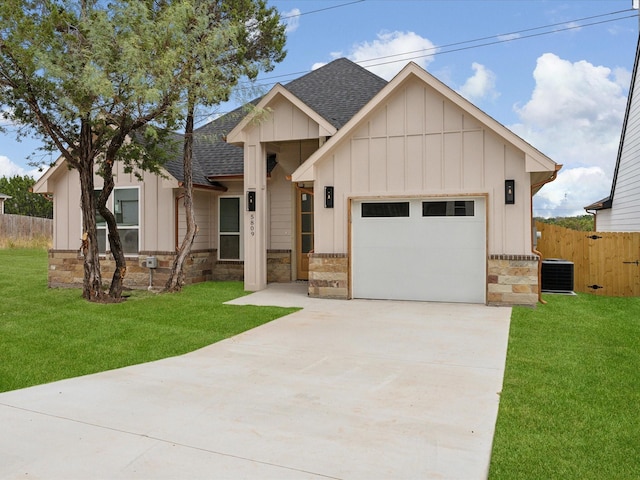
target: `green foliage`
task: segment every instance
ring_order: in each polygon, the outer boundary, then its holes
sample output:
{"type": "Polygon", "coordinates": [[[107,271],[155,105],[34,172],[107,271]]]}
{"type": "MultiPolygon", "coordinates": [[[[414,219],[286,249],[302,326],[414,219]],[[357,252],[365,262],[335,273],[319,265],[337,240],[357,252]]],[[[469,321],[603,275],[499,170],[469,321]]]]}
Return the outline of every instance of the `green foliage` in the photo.
{"type": "Polygon", "coordinates": [[[233,88],[243,75],[253,79],[260,70],[269,70],[284,57],[285,33],[277,11],[267,6],[265,0],[176,0],[159,2],[134,0],[116,0],[108,3],[82,0],[66,1],[3,0],[0,4],[0,110],[6,119],[12,121],[20,136],[32,134],[44,141],[46,151],[59,150],[75,169],[82,166],[81,155],[87,155],[99,162],[108,158],[99,154],[110,153],[112,159],[123,161],[129,168],[156,171],[163,159],[161,149],[155,149],[152,156],[145,156],[145,145],[160,141],[179,126],[184,117],[185,93],[188,89],[199,104],[214,105],[228,99],[233,88]],[[146,138],[137,148],[123,148],[123,136],[136,133],[133,138],[146,138]],[[87,125],[93,137],[91,145],[83,145],[82,124],[87,125]]]}
{"type": "Polygon", "coordinates": [[[4,202],[5,213],[10,214],[22,215],[36,217],[53,218],[53,206],[51,201],[38,194],[31,193],[30,188],[35,184],[35,180],[31,177],[27,176],[16,176],[10,177],[0,177],[0,193],[8,195],[12,197],[4,202]]]}
{"type": "Polygon", "coordinates": [[[203,283],[186,287],[181,293],[160,295],[135,290],[126,302],[114,304],[96,304],[83,302],[78,289],[47,289],[47,253],[43,250],[13,250],[0,250],[0,290],[2,297],[0,304],[0,392],[155,360],[186,353],[235,335],[297,310],[289,308],[222,305],[226,301],[244,295],[242,282],[219,282],[203,283]]]}
{"type": "Polygon", "coordinates": [[[576,296],[546,295],[547,305],[539,305],[537,309],[514,308],[511,323],[508,354],[490,470],[490,479],[623,479],[640,478],[640,443],[637,436],[640,430],[638,374],[640,370],[640,298],[619,298],[580,294],[576,296]]]}
{"type": "Polygon", "coordinates": [[[559,217],[547,218],[535,217],[534,220],[544,223],[556,225],[574,230],[583,231],[594,231],[594,215],[585,214],[580,216],[570,217],[559,217]]]}
{"type": "Polygon", "coordinates": [[[106,208],[107,199],[114,187],[113,170],[115,162],[123,162],[125,172],[147,171],[159,174],[163,162],[176,156],[174,148],[161,148],[173,137],[171,133],[184,121],[186,108],[191,112],[196,104],[212,105],[228,99],[232,89],[243,75],[253,79],[260,70],[269,70],[284,57],[284,28],[275,9],[267,7],[265,0],[114,0],[107,2],[92,0],[3,0],[0,4],[0,113],[18,129],[18,136],[30,134],[39,137],[48,151],[58,150],[70,167],[78,169],[80,175],[85,267],[84,294],[87,299],[101,299],[97,233],[94,214],[97,209],[109,224],[111,250],[117,262],[124,259],[113,215],[106,208]],[[96,163],[98,174],[104,178],[103,193],[95,200],[93,176],[96,163]]]}

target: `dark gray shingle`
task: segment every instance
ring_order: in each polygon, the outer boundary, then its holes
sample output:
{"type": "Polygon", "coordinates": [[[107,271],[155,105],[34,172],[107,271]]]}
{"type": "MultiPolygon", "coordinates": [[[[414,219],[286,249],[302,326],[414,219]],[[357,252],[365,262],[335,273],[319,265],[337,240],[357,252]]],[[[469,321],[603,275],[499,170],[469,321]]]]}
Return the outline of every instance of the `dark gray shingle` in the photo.
{"type": "MultiPolygon", "coordinates": [[[[360,110],[388,83],[384,80],[348,59],[341,58],[288,83],[284,87],[339,130],[360,110]]],[[[225,143],[224,138],[244,117],[249,110],[243,106],[197,129],[194,133],[194,153],[193,157],[194,185],[209,185],[208,176],[242,175],[244,166],[243,161],[243,148],[225,143]]],[[[182,155],[167,163],[165,168],[179,181],[183,180],[182,155]]],[[[249,103],[257,103],[261,99],[257,99],[249,103]]]]}

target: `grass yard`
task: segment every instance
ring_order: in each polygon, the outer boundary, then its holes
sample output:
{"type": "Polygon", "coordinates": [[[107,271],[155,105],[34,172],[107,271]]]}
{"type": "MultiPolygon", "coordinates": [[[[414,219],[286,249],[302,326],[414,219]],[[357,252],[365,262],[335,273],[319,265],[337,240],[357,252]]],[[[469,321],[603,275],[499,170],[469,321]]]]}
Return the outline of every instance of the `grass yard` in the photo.
{"type": "Polygon", "coordinates": [[[161,295],[136,290],[127,301],[119,304],[91,304],[82,299],[80,289],[47,289],[47,252],[43,249],[0,249],[0,392],[150,361],[186,353],[227,338],[297,310],[289,308],[222,305],[226,301],[244,295],[242,282],[211,282],[185,287],[181,293],[161,295]]]}
{"type": "Polygon", "coordinates": [[[500,404],[489,479],[640,479],[640,298],[616,298],[582,294],[577,296],[545,295],[548,305],[541,305],[536,309],[514,308],[512,318],[504,385],[500,404]]]}

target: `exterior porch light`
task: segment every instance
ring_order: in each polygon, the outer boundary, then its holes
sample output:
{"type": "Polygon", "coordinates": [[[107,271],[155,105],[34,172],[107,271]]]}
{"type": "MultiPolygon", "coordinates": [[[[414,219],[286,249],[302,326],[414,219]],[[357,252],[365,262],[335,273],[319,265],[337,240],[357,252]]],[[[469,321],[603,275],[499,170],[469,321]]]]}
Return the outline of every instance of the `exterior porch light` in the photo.
{"type": "Polygon", "coordinates": [[[247,191],[247,211],[256,211],[256,192],[252,190],[251,191],[247,191]]]}
{"type": "Polygon", "coordinates": [[[325,208],[334,208],[334,187],[332,186],[325,186],[325,208]]]}
{"type": "Polygon", "coordinates": [[[515,180],[505,180],[505,204],[515,204],[515,180]]]}

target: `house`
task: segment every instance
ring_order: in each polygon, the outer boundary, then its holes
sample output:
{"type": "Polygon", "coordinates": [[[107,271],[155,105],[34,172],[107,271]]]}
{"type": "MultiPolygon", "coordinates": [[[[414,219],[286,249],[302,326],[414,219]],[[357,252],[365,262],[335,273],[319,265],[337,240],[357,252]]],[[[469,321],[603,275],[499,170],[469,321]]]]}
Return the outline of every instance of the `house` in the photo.
{"type": "MultiPolygon", "coordinates": [[[[338,59],[286,85],[276,85],[249,110],[239,109],[209,123],[196,132],[194,155],[195,206],[199,230],[189,268],[188,281],[243,279],[246,290],[262,290],[268,282],[308,281],[309,294],[316,297],[389,299],[506,304],[536,304],[539,290],[538,273],[539,260],[532,243],[532,195],[554,178],[560,166],[412,62],[388,83],[347,59],[338,59]]],[[[165,178],[145,173],[142,182],[120,170],[111,205],[121,226],[130,265],[126,281],[131,285],[162,284],[186,226],[181,206],[182,165],[178,160],[167,163],[165,178]],[[156,256],[159,267],[152,274],[145,264],[147,256],[156,256]]],[[[78,172],[64,168],[62,159],[33,186],[36,192],[54,194],[54,247],[49,254],[49,285],[57,286],[82,282],[82,265],[77,253],[81,231],[78,172]]],[[[112,268],[104,240],[104,269],[112,268]]]]}
{"type": "Polygon", "coordinates": [[[0,214],[4,214],[4,205],[5,201],[12,198],[11,196],[6,195],[2,193],[0,193],[0,214]]]}
{"type": "Polygon", "coordinates": [[[616,162],[610,195],[588,206],[584,207],[587,212],[594,212],[596,230],[602,232],[640,232],[640,158],[640,85],[637,81],[640,55],[640,40],[636,52],[632,77],[616,162]]]}

